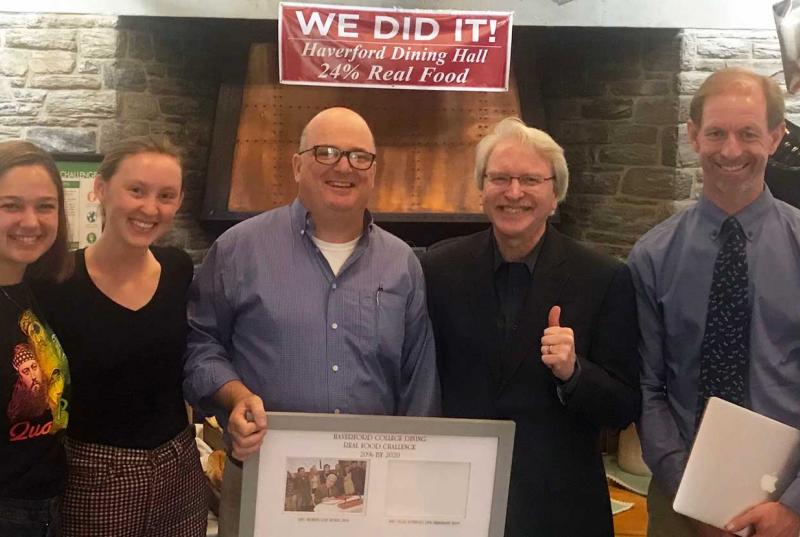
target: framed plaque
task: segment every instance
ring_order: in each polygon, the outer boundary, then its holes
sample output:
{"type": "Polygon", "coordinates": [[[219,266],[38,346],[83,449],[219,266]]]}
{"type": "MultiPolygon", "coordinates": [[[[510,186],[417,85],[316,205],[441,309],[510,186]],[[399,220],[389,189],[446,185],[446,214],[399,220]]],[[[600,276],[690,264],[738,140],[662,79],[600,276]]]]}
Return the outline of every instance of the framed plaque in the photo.
{"type": "Polygon", "coordinates": [[[320,414],[268,413],[269,430],[259,453],[245,462],[243,472],[240,536],[271,537],[277,535],[343,537],[373,536],[400,537],[445,535],[449,537],[503,537],[515,425],[510,421],[320,414]]]}

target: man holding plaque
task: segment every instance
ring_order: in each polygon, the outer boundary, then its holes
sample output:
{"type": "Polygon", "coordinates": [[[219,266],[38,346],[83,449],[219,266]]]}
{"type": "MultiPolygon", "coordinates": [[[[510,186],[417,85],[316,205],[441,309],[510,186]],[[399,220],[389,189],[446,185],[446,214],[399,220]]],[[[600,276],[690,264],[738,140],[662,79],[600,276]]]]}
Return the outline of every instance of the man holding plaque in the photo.
{"type": "Polygon", "coordinates": [[[624,427],[637,416],[640,402],[635,299],[629,269],[620,262],[587,249],[547,225],[547,219],[567,193],[568,171],[562,148],[546,133],[529,127],[517,118],[506,118],[477,145],[475,176],[492,229],[469,236],[448,240],[432,247],[423,261],[427,284],[429,310],[434,328],[442,390],[443,414],[450,417],[515,420],[516,428],[505,537],[612,537],[613,531],[608,492],[598,442],[602,427],[624,427]]]}
{"type": "Polygon", "coordinates": [[[440,396],[431,327],[425,306],[424,280],[418,259],[404,242],[376,226],[366,208],[376,175],[374,138],[363,117],[343,107],[321,111],[305,126],[292,164],[299,195],[292,204],[262,213],[228,230],[212,246],[189,292],[189,334],[184,386],[186,400],[207,413],[214,413],[227,432],[234,461],[226,467],[221,510],[221,537],[238,534],[238,499],[241,489],[241,472],[235,464],[258,451],[268,427],[265,408],[274,411],[392,415],[439,415],[440,396]]]}

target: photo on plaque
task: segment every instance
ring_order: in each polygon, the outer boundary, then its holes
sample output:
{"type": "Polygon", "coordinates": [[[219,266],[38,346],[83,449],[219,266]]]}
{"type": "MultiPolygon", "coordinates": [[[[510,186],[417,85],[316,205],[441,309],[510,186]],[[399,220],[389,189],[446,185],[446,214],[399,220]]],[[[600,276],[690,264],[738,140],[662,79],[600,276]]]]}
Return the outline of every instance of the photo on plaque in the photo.
{"type": "Polygon", "coordinates": [[[385,515],[391,517],[462,519],[466,518],[471,466],[469,462],[429,461],[415,461],[393,460],[388,463],[388,475],[386,489],[385,515]],[[448,493],[442,494],[442,489],[448,493]]]}
{"type": "Polygon", "coordinates": [[[286,480],[284,502],[284,511],[339,515],[365,513],[367,475],[368,471],[368,460],[348,460],[335,458],[289,457],[286,460],[286,480]]]}

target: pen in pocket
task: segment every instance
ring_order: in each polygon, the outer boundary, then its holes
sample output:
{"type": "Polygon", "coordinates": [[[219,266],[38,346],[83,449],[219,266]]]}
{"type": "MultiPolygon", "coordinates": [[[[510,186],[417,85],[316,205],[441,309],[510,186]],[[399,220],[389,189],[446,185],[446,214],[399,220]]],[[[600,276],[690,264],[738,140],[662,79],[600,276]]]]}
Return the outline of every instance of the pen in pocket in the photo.
{"type": "Polygon", "coordinates": [[[376,292],[376,307],[380,307],[380,298],[382,291],[383,293],[383,288],[380,284],[376,292]]]}

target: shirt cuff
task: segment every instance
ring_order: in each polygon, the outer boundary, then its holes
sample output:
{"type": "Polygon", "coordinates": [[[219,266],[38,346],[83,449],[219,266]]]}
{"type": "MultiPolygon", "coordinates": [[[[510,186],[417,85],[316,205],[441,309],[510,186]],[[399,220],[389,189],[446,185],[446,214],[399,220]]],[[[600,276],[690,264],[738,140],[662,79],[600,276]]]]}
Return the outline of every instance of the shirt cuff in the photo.
{"type": "Polygon", "coordinates": [[[783,493],[779,501],[784,505],[790,509],[800,517],[800,478],[796,478],[783,493]]]}
{"type": "Polygon", "coordinates": [[[581,369],[580,360],[576,355],[575,367],[571,377],[566,381],[562,381],[556,378],[557,384],[557,394],[562,404],[565,404],[569,398],[574,392],[581,374],[581,369]]]}

